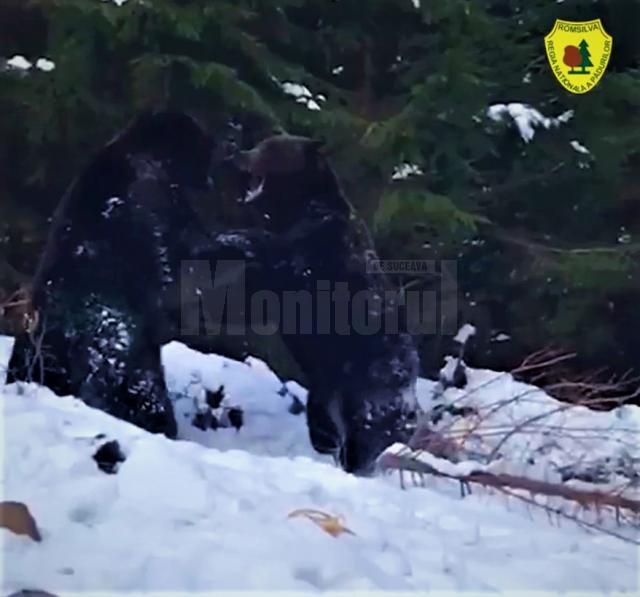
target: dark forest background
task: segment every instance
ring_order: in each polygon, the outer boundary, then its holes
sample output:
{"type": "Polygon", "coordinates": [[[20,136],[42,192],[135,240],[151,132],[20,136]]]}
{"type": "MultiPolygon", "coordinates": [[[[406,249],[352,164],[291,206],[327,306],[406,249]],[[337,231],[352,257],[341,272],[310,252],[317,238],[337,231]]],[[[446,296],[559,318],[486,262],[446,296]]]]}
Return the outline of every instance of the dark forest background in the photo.
{"type": "MultiPolygon", "coordinates": [[[[121,6],[103,0],[0,0],[0,57],[24,56],[33,63],[42,56],[55,62],[55,70],[0,68],[0,302],[31,277],[47,233],[49,219],[65,188],[91,155],[142,109],[168,106],[187,110],[217,131],[231,115],[243,114],[247,143],[279,129],[324,139],[349,198],[368,223],[382,258],[457,260],[461,318],[479,326],[470,362],[474,365],[508,369],[530,352],[550,345],[579,354],[570,367],[583,372],[605,366],[620,374],[640,364],[640,0],[421,1],[419,8],[410,0],[130,0],[121,6]],[[613,54],[603,81],[587,95],[571,95],[558,84],[548,67],[543,40],[557,18],[582,21],[600,17],[613,40],[613,54]],[[489,105],[514,102],[527,103],[549,118],[573,110],[574,116],[561,126],[538,127],[531,142],[525,142],[509,117],[498,123],[486,115],[489,105]],[[312,96],[300,100],[284,91],[285,81],[304,85],[312,96]],[[419,173],[399,179],[392,174],[402,163],[417,165],[419,173]],[[577,152],[571,141],[578,141],[590,153],[577,152]]],[[[439,361],[440,341],[431,337],[421,349],[427,369],[439,361]]],[[[404,284],[437,284],[437,280],[426,277],[398,280],[404,284]]]]}

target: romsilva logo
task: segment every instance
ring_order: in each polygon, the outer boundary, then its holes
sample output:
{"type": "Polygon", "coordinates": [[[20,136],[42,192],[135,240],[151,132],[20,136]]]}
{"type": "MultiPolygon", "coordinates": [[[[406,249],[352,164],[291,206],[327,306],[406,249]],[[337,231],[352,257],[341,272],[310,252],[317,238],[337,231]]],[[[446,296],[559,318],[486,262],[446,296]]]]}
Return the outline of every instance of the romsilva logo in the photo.
{"type": "Polygon", "coordinates": [[[612,49],[612,38],[605,32],[600,19],[583,22],[571,22],[557,19],[552,30],[545,38],[545,49],[553,73],[563,87],[573,93],[580,94],[585,93],[593,89],[603,76],[608,64],[612,49]]]}

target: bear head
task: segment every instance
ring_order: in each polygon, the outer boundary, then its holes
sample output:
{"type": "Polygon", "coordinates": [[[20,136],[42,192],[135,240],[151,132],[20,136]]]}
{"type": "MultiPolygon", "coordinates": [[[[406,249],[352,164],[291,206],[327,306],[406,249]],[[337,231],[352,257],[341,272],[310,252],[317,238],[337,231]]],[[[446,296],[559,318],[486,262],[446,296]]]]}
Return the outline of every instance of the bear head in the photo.
{"type": "Polygon", "coordinates": [[[247,174],[249,178],[244,201],[260,211],[269,219],[271,228],[285,229],[298,223],[307,213],[310,208],[321,206],[342,215],[348,215],[350,209],[341,191],[336,177],[324,153],[322,142],[300,136],[282,134],[269,137],[250,150],[237,152],[233,159],[236,166],[247,174]]]}
{"type": "Polygon", "coordinates": [[[137,118],[106,146],[103,157],[116,156],[144,156],[148,167],[164,170],[171,184],[187,186],[194,189],[205,190],[211,187],[210,172],[214,145],[212,140],[204,131],[201,125],[192,117],[182,112],[164,110],[144,113],[137,118]]]}

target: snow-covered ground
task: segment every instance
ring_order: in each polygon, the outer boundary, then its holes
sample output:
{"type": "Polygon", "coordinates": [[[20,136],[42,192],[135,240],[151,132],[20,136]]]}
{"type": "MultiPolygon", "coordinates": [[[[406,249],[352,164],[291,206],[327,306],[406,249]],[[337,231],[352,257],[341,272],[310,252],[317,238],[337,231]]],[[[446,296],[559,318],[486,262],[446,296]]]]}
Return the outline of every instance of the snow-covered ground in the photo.
{"type": "MultiPolygon", "coordinates": [[[[520,475],[552,482],[574,479],[595,481],[599,487],[625,487],[640,498],[640,407],[625,405],[606,412],[598,412],[585,407],[559,402],[535,386],[517,381],[509,374],[486,370],[466,369],[468,382],[464,389],[448,388],[438,400],[450,408],[470,410],[465,416],[456,416],[445,412],[434,428],[448,437],[464,441],[463,454],[470,454],[493,471],[520,475]]],[[[427,380],[419,380],[419,394],[423,399],[433,391],[433,384],[427,380]]],[[[450,359],[443,371],[450,369],[454,360],[450,359]]]]}
{"type": "MultiPolygon", "coordinates": [[[[304,403],[305,391],[294,383],[284,392],[278,378],[262,362],[239,363],[215,356],[202,356],[174,342],[163,350],[168,381],[175,398],[181,436],[195,441],[172,441],[152,435],[69,398],[58,398],[43,388],[4,386],[1,399],[4,416],[4,452],[3,499],[26,503],[37,522],[43,539],[38,543],[0,528],[3,545],[3,595],[26,587],[62,594],[66,591],[171,590],[184,594],[190,591],[256,590],[343,591],[365,590],[638,591],[638,547],[606,534],[589,532],[566,520],[559,527],[540,512],[494,494],[476,492],[462,499],[456,483],[427,479],[427,486],[401,489],[396,475],[365,479],[348,475],[310,449],[303,415],[289,413],[294,394],[304,403]],[[202,401],[202,385],[214,390],[222,383],[225,387],[225,404],[244,408],[245,424],[239,431],[229,428],[201,432],[189,423],[202,401]],[[351,533],[333,537],[305,518],[288,518],[289,513],[304,507],[342,516],[351,533]],[[114,475],[100,471],[91,455],[108,440],[118,440],[127,458],[114,475]]],[[[524,446],[548,463],[569,461],[572,442],[595,452],[593,458],[638,458],[638,445],[632,439],[640,418],[637,408],[627,407],[619,412],[595,414],[579,408],[574,419],[559,409],[563,424],[575,426],[555,445],[544,430],[528,434],[526,443],[513,437],[498,448],[504,460],[521,461],[524,446]]],[[[442,399],[447,403],[487,410],[493,426],[558,405],[553,399],[502,374],[471,370],[467,391],[448,389],[442,399]],[[506,405],[497,410],[488,406],[500,398],[506,405]]],[[[468,433],[472,447],[485,455],[498,445],[494,434],[485,434],[486,445],[468,433]]],[[[434,384],[421,379],[418,390],[424,404],[432,399],[434,384]]],[[[0,337],[0,371],[8,358],[10,340],[0,337]]],[[[441,427],[456,424],[448,413],[437,423],[441,427]]]]}

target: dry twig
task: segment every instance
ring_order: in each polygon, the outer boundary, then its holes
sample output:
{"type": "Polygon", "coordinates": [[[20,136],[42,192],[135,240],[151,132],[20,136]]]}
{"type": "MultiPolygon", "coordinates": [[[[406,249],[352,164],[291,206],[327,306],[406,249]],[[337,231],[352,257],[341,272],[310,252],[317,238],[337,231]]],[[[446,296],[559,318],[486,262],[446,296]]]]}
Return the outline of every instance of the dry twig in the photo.
{"type": "Polygon", "coordinates": [[[604,507],[611,507],[619,520],[621,510],[625,510],[637,517],[640,516],[640,501],[626,497],[617,492],[607,493],[599,491],[581,489],[564,484],[552,483],[521,476],[483,471],[473,471],[467,474],[455,475],[438,470],[426,462],[421,462],[418,455],[408,452],[397,454],[385,453],[379,460],[380,467],[384,470],[394,470],[421,475],[431,475],[461,482],[461,493],[470,493],[469,488],[472,484],[494,489],[538,507],[544,507],[547,511],[589,526],[596,530],[602,530],[634,544],[640,545],[640,541],[611,532],[570,515],[560,508],[554,508],[536,502],[533,496],[539,495],[562,498],[575,503],[582,509],[593,509],[597,512],[604,507]]]}

